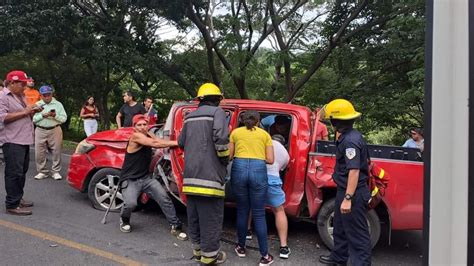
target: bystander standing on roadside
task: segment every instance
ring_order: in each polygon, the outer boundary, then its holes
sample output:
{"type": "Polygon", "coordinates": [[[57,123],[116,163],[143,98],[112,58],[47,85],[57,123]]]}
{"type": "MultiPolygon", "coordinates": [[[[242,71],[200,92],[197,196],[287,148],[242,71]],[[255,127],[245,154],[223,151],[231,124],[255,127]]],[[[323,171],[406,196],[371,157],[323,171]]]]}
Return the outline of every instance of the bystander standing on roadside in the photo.
{"type": "MultiPolygon", "coordinates": [[[[4,165],[4,161],[2,145],[0,142],[0,165],[4,165]]],[[[0,97],[2,96],[2,92],[4,88],[4,81],[0,79],[0,97]]],[[[4,127],[3,122],[0,122],[0,133],[3,131],[1,131],[3,128],[4,127]]]]}
{"type": "Polygon", "coordinates": [[[25,182],[29,164],[29,153],[30,147],[34,142],[33,124],[30,117],[36,112],[40,112],[41,108],[35,105],[27,105],[23,93],[26,86],[27,76],[24,71],[15,70],[8,73],[5,80],[5,87],[0,94],[0,123],[5,126],[0,131],[0,143],[2,147],[5,159],[5,182],[6,198],[5,202],[6,206],[6,213],[14,215],[31,215],[32,211],[25,208],[33,206],[33,202],[30,202],[23,199],[25,182]]]}
{"type": "Polygon", "coordinates": [[[39,91],[34,88],[35,82],[34,84],[34,80],[32,77],[28,77],[27,85],[24,91],[25,96],[27,105],[31,105],[41,100],[39,91]]]}
{"type": "Polygon", "coordinates": [[[146,112],[145,108],[142,104],[138,104],[134,95],[131,91],[126,91],[123,95],[124,104],[123,104],[118,113],[116,116],[116,121],[118,128],[127,127],[131,127],[132,125],[132,120],[135,115],[140,114],[145,114],[146,112]]]}
{"type": "Polygon", "coordinates": [[[63,138],[63,133],[60,125],[66,121],[67,115],[62,104],[53,97],[53,91],[52,87],[47,85],[40,87],[39,91],[42,99],[35,104],[42,107],[43,111],[35,114],[33,117],[33,121],[36,125],[35,132],[35,156],[36,166],[38,174],[34,178],[38,180],[47,178],[49,172],[46,168],[47,157],[48,151],[51,151],[52,157],[52,178],[56,180],[63,179],[60,174],[61,166],[61,153],[63,138]]]}
{"type": "Polygon", "coordinates": [[[87,137],[97,132],[98,127],[98,123],[97,120],[99,117],[99,113],[98,109],[95,104],[95,101],[93,96],[88,96],[86,101],[83,105],[80,112],[80,116],[83,120],[84,122],[84,130],[86,134],[87,137]]]}
{"type": "Polygon", "coordinates": [[[154,109],[153,104],[153,99],[151,96],[147,96],[144,101],[143,104],[145,108],[147,117],[149,121],[149,125],[155,125],[157,121],[158,117],[156,109],[154,109]]]}
{"type": "Polygon", "coordinates": [[[194,111],[186,115],[183,128],[178,141],[180,147],[184,149],[184,165],[183,192],[187,197],[188,232],[191,239],[193,251],[193,259],[202,264],[220,264],[225,262],[226,254],[221,250],[220,243],[224,213],[225,183],[224,179],[227,171],[226,167],[229,160],[229,133],[224,110],[218,106],[223,98],[221,91],[215,84],[205,83],[199,88],[197,97],[200,106],[194,111]]]}

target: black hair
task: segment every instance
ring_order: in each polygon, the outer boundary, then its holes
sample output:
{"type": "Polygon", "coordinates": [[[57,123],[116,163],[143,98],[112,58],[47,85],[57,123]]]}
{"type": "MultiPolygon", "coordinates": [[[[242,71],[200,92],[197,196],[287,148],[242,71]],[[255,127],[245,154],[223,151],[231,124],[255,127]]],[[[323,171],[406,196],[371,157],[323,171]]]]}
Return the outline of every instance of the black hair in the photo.
{"type": "Polygon", "coordinates": [[[132,98],[133,101],[136,101],[136,97],[134,93],[130,90],[129,90],[125,92],[126,95],[132,98]]]}
{"type": "Polygon", "coordinates": [[[291,121],[288,116],[284,115],[277,115],[275,118],[275,123],[281,125],[287,124],[291,123],[291,121]]]}
{"type": "Polygon", "coordinates": [[[257,125],[260,120],[260,115],[257,111],[253,110],[248,110],[250,111],[246,111],[242,116],[242,121],[246,127],[247,129],[251,130],[257,125]]]}
{"type": "Polygon", "coordinates": [[[206,105],[214,106],[218,106],[219,105],[221,100],[222,100],[222,96],[218,95],[208,95],[201,98],[200,97],[200,101],[199,106],[206,105]]]}
{"type": "Polygon", "coordinates": [[[424,136],[424,132],[422,128],[419,128],[415,127],[411,129],[410,132],[413,131],[422,136],[423,138],[424,136]]]}
{"type": "Polygon", "coordinates": [[[86,97],[86,101],[84,102],[83,107],[89,106],[88,105],[88,101],[90,98],[94,98],[94,102],[92,106],[95,108],[96,107],[95,102],[95,97],[91,95],[90,95],[86,97]]]}
{"type": "Polygon", "coordinates": [[[145,101],[149,99],[153,102],[153,98],[151,96],[147,96],[144,98],[144,102],[145,101]]]}
{"type": "Polygon", "coordinates": [[[275,134],[271,136],[272,140],[278,141],[279,142],[283,145],[285,145],[286,141],[284,137],[280,134],[275,134]]]}

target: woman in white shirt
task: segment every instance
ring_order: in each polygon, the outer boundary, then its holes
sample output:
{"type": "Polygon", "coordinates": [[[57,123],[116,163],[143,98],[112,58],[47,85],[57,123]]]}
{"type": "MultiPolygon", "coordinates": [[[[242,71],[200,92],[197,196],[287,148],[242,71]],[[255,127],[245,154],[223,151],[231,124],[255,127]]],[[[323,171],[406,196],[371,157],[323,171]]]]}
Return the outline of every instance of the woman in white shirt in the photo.
{"type": "Polygon", "coordinates": [[[284,170],[287,166],[290,158],[288,152],[284,146],[285,142],[285,138],[282,135],[276,134],[272,136],[272,140],[274,149],[274,164],[267,164],[268,186],[266,203],[271,206],[275,216],[275,221],[280,241],[280,258],[288,259],[290,254],[291,253],[287,243],[288,225],[287,217],[284,208],[285,198],[285,194],[282,188],[282,181],[280,177],[280,171],[284,170]]]}

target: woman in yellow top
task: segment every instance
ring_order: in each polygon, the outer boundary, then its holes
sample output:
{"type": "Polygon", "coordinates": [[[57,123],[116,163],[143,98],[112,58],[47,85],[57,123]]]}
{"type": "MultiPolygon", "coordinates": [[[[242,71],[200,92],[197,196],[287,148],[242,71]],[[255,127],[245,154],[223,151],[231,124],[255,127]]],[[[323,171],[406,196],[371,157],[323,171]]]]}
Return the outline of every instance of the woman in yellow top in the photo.
{"type": "Polygon", "coordinates": [[[271,137],[266,131],[258,127],[260,116],[258,112],[254,111],[246,111],[243,116],[244,127],[240,127],[234,130],[230,136],[230,157],[233,161],[231,173],[231,186],[236,198],[237,208],[237,226],[238,244],[235,249],[235,251],[239,257],[245,257],[245,245],[247,230],[247,220],[251,209],[256,234],[258,239],[259,247],[261,255],[260,265],[270,265],[273,261],[273,257],[268,253],[267,234],[267,228],[265,214],[265,203],[267,194],[268,182],[266,163],[272,164],[274,160],[274,155],[271,137]]]}

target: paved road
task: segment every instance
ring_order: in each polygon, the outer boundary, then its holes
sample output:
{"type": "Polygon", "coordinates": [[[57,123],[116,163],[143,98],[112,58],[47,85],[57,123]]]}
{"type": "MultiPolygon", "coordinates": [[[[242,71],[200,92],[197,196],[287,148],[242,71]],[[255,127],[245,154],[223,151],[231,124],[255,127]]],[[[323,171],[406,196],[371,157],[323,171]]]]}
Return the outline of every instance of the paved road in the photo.
{"type": "MultiPolygon", "coordinates": [[[[35,201],[34,214],[28,217],[18,217],[5,214],[3,205],[4,193],[4,167],[0,165],[0,198],[2,202],[0,209],[0,265],[92,265],[143,264],[156,265],[197,265],[189,259],[191,255],[190,241],[182,242],[171,236],[164,216],[158,210],[147,210],[135,212],[132,217],[133,232],[129,234],[121,233],[118,228],[118,213],[111,213],[106,225],[99,223],[104,213],[92,208],[85,194],[80,193],[69,186],[65,180],[57,181],[50,179],[37,181],[33,179],[35,172],[34,162],[31,161],[27,179],[25,198],[35,201]]],[[[422,237],[419,231],[412,232],[393,232],[391,245],[387,244],[387,237],[383,237],[373,252],[373,265],[421,265],[422,237]]],[[[276,259],[274,265],[318,265],[317,260],[319,255],[327,253],[327,249],[321,244],[315,225],[304,222],[290,222],[289,244],[293,252],[289,260],[276,259]]],[[[235,219],[234,210],[228,209],[225,216],[223,249],[229,256],[228,265],[256,265],[259,258],[258,250],[250,250],[248,257],[240,260],[233,252],[235,233],[235,219]]],[[[278,242],[275,235],[275,229],[269,221],[269,242],[271,254],[277,255],[278,242]]],[[[66,175],[69,156],[65,155],[63,159],[63,168],[62,175],[66,175]]],[[[179,217],[185,220],[185,208],[178,208],[179,217]]],[[[254,240],[248,244],[256,248],[257,244],[254,240]]]]}

